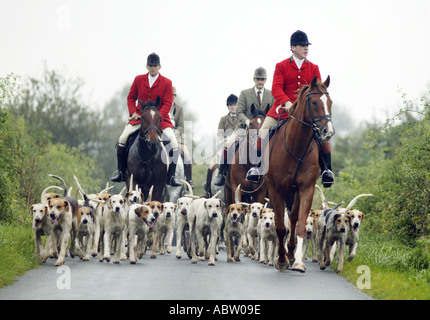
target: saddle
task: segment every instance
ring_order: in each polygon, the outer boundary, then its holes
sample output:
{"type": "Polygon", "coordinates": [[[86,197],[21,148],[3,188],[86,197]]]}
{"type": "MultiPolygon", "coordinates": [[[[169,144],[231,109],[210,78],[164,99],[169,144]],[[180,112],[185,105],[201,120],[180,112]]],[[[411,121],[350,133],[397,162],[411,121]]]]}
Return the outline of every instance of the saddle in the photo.
{"type": "MultiPolygon", "coordinates": [[[[138,136],[140,132],[140,130],[137,130],[129,135],[129,136],[126,143],[126,155],[125,159],[129,158],[128,157],[129,151],[134,142],[138,136]]],[[[164,140],[160,141],[164,144],[165,147],[167,145],[171,142],[169,141],[164,140]]],[[[184,155],[181,149],[181,156],[184,161],[184,155]]],[[[171,156],[170,154],[169,156],[171,156]]]]}
{"type": "Polygon", "coordinates": [[[287,119],[283,119],[279,121],[278,121],[277,125],[273,126],[269,129],[269,140],[270,140],[282,125],[288,121],[288,117],[287,119]]]}

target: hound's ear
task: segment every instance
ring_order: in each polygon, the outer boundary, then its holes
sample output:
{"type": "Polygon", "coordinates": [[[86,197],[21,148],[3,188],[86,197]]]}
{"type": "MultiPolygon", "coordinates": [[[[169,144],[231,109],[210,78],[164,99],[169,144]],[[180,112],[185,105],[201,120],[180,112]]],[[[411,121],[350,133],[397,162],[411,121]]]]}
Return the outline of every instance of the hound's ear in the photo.
{"type": "Polygon", "coordinates": [[[51,199],[49,200],[48,201],[48,207],[51,208],[52,207],[51,202],[52,199],[51,199]]]}
{"type": "Polygon", "coordinates": [[[45,205],[44,208],[45,206],[45,215],[48,216],[49,216],[49,211],[48,206],[45,205]]]}
{"type": "Polygon", "coordinates": [[[220,204],[220,207],[223,208],[225,204],[222,200],[219,200],[220,204]]]}
{"type": "Polygon", "coordinates": [[[135,214],[139,217],[141,216],[142,211],[143,207],[138,207],[134,209],[135,214]]]}
{"type": "Polygon", "coordinates": [[[335,223],[335,221],[342,215],[338,213],[336,214],[335,214],[333,218],[333,222],[335,223]]]}
{"type": "Polygon", "coordinates": [[[326,81],[325,79],[324,85],[328,88],[330,83],[330,77],[328,74],[326,81]]]}
{"type": "Polygon", "coordinates": [[[318,76],[314,76],[314,77],[311,82],[310,88],[314,87],[315,86],[316,86],[318,78],[316,77],[318,76]]]}
{"type": "Polygon", "coordinates": [[[315,218],[315,212],[313,211],[311,211],[310,216],[314,218],[315,218]]]}
{"type": "Polygon", "coordinates": [[[34,205],[31,206],[31,211],[30,211],[32,215],[33,213],[33,211],[34,205]]]}
{"type": "Polygon", "coordinates": [[[362,221],[364,219],[364,215],[360,210],[359,216],[359,220],[362,221]]]}

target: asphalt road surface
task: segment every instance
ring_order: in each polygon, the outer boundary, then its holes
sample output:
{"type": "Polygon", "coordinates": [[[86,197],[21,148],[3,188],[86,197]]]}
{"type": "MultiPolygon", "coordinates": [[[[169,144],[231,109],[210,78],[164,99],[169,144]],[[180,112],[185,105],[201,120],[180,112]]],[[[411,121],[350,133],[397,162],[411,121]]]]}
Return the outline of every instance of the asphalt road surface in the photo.
{"type": "Polygon", "coordinates": [[[307,269],[306,273],[300,273],[289,270],[282,273],[271,267],[241,256],[241,262],[226,263],[226,251],[221,249],[215,266],[208,266],[206,262],[191,263],[184,252],[182,260],[176,259],[174,249],[172,254],[157,255],[157,259],[151,259],[148,253],[133,266],[127,261],[122,261],[119,265],[105,262],[99,262],[97,257],[85,262],[67,257],[65,267],[54,267],[55,260],[49,259],[46,263],[18,278],[13,285],[0,289],[0,300],[16,299],[23,300],[52,300],[94,299],[101,300],[119,299],[160,300],[289,300],[293,299],[320,300],[332,299],[353,300],[367,300],[371,298],[330,269],[321,271],[316,263],[307,260],[306,265],[307,269]]]}

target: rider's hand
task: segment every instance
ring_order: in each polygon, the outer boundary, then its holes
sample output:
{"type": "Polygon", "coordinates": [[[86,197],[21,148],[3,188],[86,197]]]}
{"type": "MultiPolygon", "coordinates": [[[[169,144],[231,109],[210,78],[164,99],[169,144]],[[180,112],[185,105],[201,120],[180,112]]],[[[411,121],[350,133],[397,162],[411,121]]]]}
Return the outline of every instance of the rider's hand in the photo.
{"type": "Polygon", "coordinates": [[[276,108],[276,111],[279,115],[281,108],[286,110],[289,113],[290,110],[293,105],[291,102],[292,101],[288,101],[283,105],[281,105],[276,108]]]}
{"type": "Polygon", "coordinates": [[[294,105],[290,102],[292,101],[287,101],[284,105],[284,108],[289,114],[291,107],[294,105]]]}
{"type": "Polygon", "coordinates": [[[246,128],[249,129],[250,127],[250,119],[247,119],[245,125],[246,123],[246,128]]]}
{"type": "Polygon", "coordinates": [[[135,121],[140,119],[141,117],[135,112],[130,116],[129,121],[135,121]]]}

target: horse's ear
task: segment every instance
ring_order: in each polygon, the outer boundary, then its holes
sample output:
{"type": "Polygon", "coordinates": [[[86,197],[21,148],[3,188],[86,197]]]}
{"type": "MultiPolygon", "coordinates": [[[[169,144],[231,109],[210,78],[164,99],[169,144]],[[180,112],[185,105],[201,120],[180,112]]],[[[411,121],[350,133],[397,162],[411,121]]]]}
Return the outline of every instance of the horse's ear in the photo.
{"type": "Polygon", "coordinates": [[[161,100],[160,96],[157,96],[155,103],[156,103],[157,107],[159,107],[161,100]]]}
{"type": "Polygon", "coordinates": [[[138,97],[138,101],[141,107],[143,107],[144,102],[140,99],[138,97]]]}
{"type": "Polygon", "coordinates": [[[271,107],[269,103],[268,103],[265,110],[266,116],[269,111],[270,111],[271,107]]]}
{"type": "Polygon", "coordinates": [[[327,89],[329,87],[330,81],[330,76],[328,75],[326,80],[325,80],[324,84],[326,87],[327,89]]]}
{"type": "Polygon", "coordinates": [[[315,77],[312,79],[310,87],[312,88],[312,87],[316,86],[318,80],[317,76],[313,76],[315,77]]]}
{"type": "Polygon", "coordinates": [[[256,109],[254,103],[251,105],[251,114],[253,115],[255,113],[256,109]]]}

